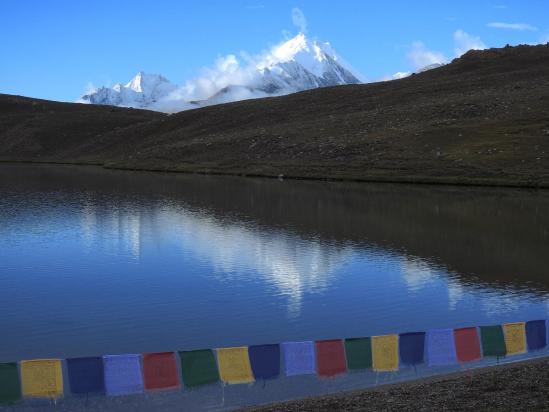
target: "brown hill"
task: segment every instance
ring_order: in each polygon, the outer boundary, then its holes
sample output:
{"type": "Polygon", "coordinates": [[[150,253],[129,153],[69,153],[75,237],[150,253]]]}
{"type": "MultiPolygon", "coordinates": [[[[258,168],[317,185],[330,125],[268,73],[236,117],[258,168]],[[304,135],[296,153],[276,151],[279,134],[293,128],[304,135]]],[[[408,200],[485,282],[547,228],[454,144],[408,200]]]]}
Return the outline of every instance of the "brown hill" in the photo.
{"type": "MultiPolygon", "coordinates": [[[[65,103],[8,95],[0,95],[0,159],[5,160],[44,161],[68,162],[74,161],[71,154],[80,152],[83,145],[98,142],[103,135],[130,126],[138,126],[144,122],[164,117],[164,115],[154,112],[105,106],[65,103]]],[[[89,159],[94,163],[103,163],[101,159],[89,159]]]]}
{"type": "Polygon", "coordinates": [[[449,65],[395,81],[317,89],[281,97],[238,102],[183,112],[170,116],[151,112],[102,106],[57,103],[4,95],[0,96],[0,160],[20,160],[89,163],[100,163],[111,167],[256,175],[349,179],[549,186],[549,45],[512,47],[469,52],[449,65]]]}

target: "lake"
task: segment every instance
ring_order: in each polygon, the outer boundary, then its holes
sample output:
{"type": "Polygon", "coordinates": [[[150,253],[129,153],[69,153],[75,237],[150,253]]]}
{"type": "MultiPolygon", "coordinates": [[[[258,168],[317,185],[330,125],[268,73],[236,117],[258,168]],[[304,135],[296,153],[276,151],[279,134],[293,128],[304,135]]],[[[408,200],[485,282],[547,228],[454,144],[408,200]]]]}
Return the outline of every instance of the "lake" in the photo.
{"type": "MultiPolygon", "coordinates": [[[[1,330],[0,361],[53,357],[62,358],[110,354],[170,351],[365,336],[549,318],[549,191],[497,188],[279,180],[119,171],[91,167],[0,164],[0,323],[1,330]]],[[[269,394],[245,387],[236,389],[232,405],[229,392],[224,393],[226,406],[283,399],[365,386],[353,377],[317,384],[306,381],[294,389],[282,383],[269,394]]]]}

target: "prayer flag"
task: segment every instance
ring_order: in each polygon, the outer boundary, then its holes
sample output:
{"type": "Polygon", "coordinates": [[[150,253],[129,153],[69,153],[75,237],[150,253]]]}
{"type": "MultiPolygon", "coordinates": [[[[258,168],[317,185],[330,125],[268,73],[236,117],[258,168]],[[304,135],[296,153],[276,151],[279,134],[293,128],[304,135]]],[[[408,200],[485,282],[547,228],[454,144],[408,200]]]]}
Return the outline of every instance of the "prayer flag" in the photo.
{"type": "Polygon", "coordinates": [[[158,390],[178,388],[180,386],[179,383],[178,373],[175,355],[173,352],[165,352],[163,353],[149,353],[143,354],[143,365],[144,385],[146,390],[158,390]]]}
{"type": "Polygon", "coordinates": [[[427,332],[427,346],[428,362],[429,366],[434,366],[451,365],[457,363],[456,351],[454,337],[454,331],[451,329],[434,329],[427,332]]]}
{"type": "Polygon", "coordinates": [[[105,391],[104,376],[103,359],[100,357],[88,357],[84,358],[71,358],[66,360],[71,394],[101,393],[105,391]]]}
{"type": "Polygon", "coordinates": [[[492,326],[484,326],[480,327],[481,333],[482,348],[483,352],[483,356],[492,356],[501,357],[506,355],[506,347],[503,332],[501,325],[494,325],[492,326]]]}
{"type": "Polygon", "coordinates": [[[545,320],[536,320],[532,321],[526,322],[526,334],[528,350],[538,350],[546,347],[546,325],[545,320]]]}
{"type": "Polygon", "coordinates": [[[482,355],[481,354],[480,341],[476,327],[469,327],[465,328],[454,329],[454,336],[456,348],[457,358],[459,362],[468,362],[481,359],[482,355]]]}
{"type": "Polygon", "coordinates": [[[503,325],[505,341],[507,355],[517,354],[526,352],[526,345],[525,326],[525,322],[520,322],[516,323],[508,323],[503,325]]]}
{"type": "Polygon", "coordinates": [[[104,363],[104,370],[106,391],[108,395],[114,396],[119,395],[134,394],[143,392],[143,384],[140,360],[140,355],[136,354],[126,354],[124,355],[107,355],[103,357],[104,363]]]}
{"type": "Polygon", "coordinates": [[[212,350],[208,349],[203,350],[185,351],[179,352],[181,362],[182,374],[182,379],[185,386],[192,387],[219,382],[219,374],[214,354],[212,350]]]}
{"type": "Polygon", "coordinates": [[[546,320],[546,342],[549,343],[549,320],[546,320]]]}
{"type": "Polygon", "coordinates": [[[60,359],[48,359],[44,360],[25,360],[21,362],[21,368],[22,390],[24,396],[39,397],[57,397],[63,395],[63,381],[61,363],[60,359]]]}
{"type": "Polygon", "coordinates": [[[265,345],[260,345],[250,346],[248,349],[251,366],[255,379],[270,379],[278,377],[280,373],[280,348],[278,344],[267,344],[265,345]]]}
{"type": "Polygon", "coordinates": [[[398,335],[392,335],[376,336],[372,337],[372,345],[373,369],[377,371],[394,371],[398,370],[398,335]]]}
{"type": "Polygon", "coordinates": [[[316,354],[318,375],[322,377],[333,377],[342,374],[346,372],[346,364],[344,348],[342,340],[325,340],[316,342],[316,354]]]}
{"type": "Polygon", "coordinates": [[[347,366],[348,370],[358,370],[372,368],[372,352],[371,339],[368,337],[364,338],[353,338],[345,340],[345,347],[347,366]]]}
{"type": "Polygon", "coordinates": [[[314,345],[312,341],[306,341],[304,342],[289,342],[283,343],[284,360],[285,364],[286,376],[291,376],[309,374],[314,374],[316,371],[315,356],[314,345]]]}
{"type": "Polygon", "coordinates": [[[415,332],[413,333],[406,333],[400,334],[399,339],[399,347],[400,361],[402,364],[406,364],[413,365],[421,363],[424,361],[425,339],[425,332],[415,332]]]}
{"type": "Polygon", "coordinates": [[[254,381],[248,354],[248,347],[235,347],[233,348],[225,348],[217,349],[217,352],[219,369],[222,381],[231,384],[250,383],[254,381]]]}
{"type": "Polygon", "coordinates": [[[21,399],[21,390],[18,371],[17,363],[0,363],[0,403],[9,403],[14,402],[21,399]]]}

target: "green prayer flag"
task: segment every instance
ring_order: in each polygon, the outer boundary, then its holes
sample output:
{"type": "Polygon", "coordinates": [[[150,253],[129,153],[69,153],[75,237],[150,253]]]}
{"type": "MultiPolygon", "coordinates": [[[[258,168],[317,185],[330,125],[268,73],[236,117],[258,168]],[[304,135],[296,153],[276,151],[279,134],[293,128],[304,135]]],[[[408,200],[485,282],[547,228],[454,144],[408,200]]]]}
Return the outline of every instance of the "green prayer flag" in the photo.
{"type": "Polygon", "coordinates": [[[371,338],[367,337],[365,338],[359,338],[345,339],[345,351],[347,363],[347,368],[350,370],[356,370],[372,368],[372,353],[371,338]]]}
{"type": "Polygon", "coordinates": [[[219,381],[219,374],[215,357],[212,350],[208,349],[204,350],[186,351],[179,352],[182,370],[182,379],[185,386],[190,387],[214,383],[219,381]]]}
{"type": "Polygon", "coordinates": [[[0,403],[7,403],[14,402],[21,399],[21,390],[19,377],[17,363],[0,363],[0,403]]]}
{"type": "Polygon", "coordinates": [[[484,326],[480,327],[481,333],[481,337],[483,353],[483,356],[489,356],[502,357],[506,355],[506,348],[503,330],[501,325],[495,325],[493,326],[484,326]]]}

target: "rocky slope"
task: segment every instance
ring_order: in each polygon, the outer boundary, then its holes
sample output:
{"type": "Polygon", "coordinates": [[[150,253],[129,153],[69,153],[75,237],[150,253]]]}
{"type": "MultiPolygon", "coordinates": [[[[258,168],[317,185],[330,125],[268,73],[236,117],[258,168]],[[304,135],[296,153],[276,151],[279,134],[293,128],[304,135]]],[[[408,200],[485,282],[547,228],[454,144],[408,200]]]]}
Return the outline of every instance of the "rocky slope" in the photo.
{"type": "Polygon", "coordinates": [[[448,65],[395,81],[314,89],[285,96],[229,103],[168,115],[90,105],[61,104],[7,96],[0,97],[0,160],[42,160],[65,162],[100,163],[111,167],[194,172],[343,179],[549,186],[549,44],[471,51],[448,65]]]}

